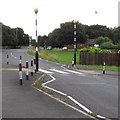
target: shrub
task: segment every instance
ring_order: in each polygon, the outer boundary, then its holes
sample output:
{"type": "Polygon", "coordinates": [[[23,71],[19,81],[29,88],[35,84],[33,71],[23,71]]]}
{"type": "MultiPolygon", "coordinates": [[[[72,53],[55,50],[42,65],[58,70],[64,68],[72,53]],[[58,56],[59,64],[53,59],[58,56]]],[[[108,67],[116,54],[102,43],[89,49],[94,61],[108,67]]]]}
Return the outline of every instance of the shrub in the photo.
{"type": "Polygon", "coordinates": [[[106,37],[98,37],[95,42],[100,45],[106,42],[112,42],[110,38],[106,37]]]}
{"type": "Polygon", "coordinates": [[[120,51],[120,43],[115,45],[114,44],[115,49],[119,49],[120,51]]]}
{"type": "Polygon", "coordinates": [[[86,52],[99,53],[113,53],[111,52],[113,51],[104,49],[93,47],[89,47],[91,48],[86,48],[80,49],[80,52],[86,52]]]}
{"type": "Polygon", "coordinates": [[[91,48],[86,48],[80,49],[80,52],[87,52],[98,53],[98,52],[100,49],[101,48],[89,47],[91,48]]]}
{"type": "Polygon", "coordinates": [[[113,43],[109,42],[103,42],[105,43],[101,44],[101,48],[104,49],[114,49],[115,45],[113,43]]]}

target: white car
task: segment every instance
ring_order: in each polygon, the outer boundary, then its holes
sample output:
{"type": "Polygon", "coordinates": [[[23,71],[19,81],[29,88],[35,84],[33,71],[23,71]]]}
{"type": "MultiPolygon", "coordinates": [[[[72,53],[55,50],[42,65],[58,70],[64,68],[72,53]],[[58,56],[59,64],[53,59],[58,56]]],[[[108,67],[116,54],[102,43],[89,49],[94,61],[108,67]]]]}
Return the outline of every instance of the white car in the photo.
{"type": "Polygon", "coordinates": [[[48,45],[47,50],[52,50],[52,48],[53,47],[49,46],[48,45]]]}
{"type": "Polygon", "coordinates": [[[63,47],[62,50],[68,50],[68,48],[67,47],[63,47]]]}

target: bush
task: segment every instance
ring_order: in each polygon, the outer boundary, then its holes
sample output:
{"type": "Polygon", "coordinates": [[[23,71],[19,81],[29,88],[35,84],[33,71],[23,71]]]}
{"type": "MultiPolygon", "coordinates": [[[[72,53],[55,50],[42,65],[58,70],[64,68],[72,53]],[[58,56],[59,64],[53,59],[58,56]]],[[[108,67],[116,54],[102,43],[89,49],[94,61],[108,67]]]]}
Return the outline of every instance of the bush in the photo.
{"type": "Polygon", "coordinates": [[[106,42],[112,42],[110,38],[106,37],[98,37],[95,42],[100,45],[106,42]]]}
{"type": "Polygon", "coordinates": [[[103,42],[105,43],[101,44],[101,48],[104,49],[114,49],[115,47],[115,45],[113,43],[109,42],[103,42]]]}
{"type": "Polygon", "coordinates": [[[113,46],[115,46],[115,49],[119,49],[120,51],[120,43],[113,46]]]}
{"type": "Polygon", "coordinates": [[[80,49],[80,52],[86,52],[99,53],[113,53],[111,52],[113,51],[104,49],[93,47],[89,47],[91,48],[86,48],[80,49]]]}

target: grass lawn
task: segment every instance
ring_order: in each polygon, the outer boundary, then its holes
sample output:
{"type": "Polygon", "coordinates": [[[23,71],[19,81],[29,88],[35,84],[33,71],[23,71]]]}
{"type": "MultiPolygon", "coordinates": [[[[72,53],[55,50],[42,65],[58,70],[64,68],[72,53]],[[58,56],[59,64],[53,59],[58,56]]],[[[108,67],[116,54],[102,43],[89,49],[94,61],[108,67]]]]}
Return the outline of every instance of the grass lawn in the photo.
{"type": "MultiPolygon", "coordinates": [[[[59,63],[68,64],[72,64],[72,59],[74,55],[74,51],[72,50],[65,51],[59,50],[40,50],[39,53],[39,57],[43,59],[59,63]]],[[[82,66],[80,67],[85,67],[94,69],[98,70],[102,70],[102,66],[90,65],[79,65],[79,51],[77,51],[76,58],[77,65],[82,66]]],[[[109,70],[118,71],[118,67],[116,66],[106,66],[106,70],[109,70]]],[[[34,56],[35,54],[35,49],[30,49],[32,50],[27,51],[28,54],[34,56]]],[[[120,71],[120,66],[119,69],[120,71]]]]}

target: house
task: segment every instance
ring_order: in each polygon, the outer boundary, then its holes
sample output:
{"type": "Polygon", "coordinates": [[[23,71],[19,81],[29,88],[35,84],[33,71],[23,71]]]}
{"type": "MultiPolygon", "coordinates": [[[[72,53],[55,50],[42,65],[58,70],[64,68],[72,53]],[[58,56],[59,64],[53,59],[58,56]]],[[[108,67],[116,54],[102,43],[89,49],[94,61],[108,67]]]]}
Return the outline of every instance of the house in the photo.
{"type": "Polygon", "coordinates": [[[97,39],[88,39],[86,43],[85,44],[90,47],[94,47],[95,43],[95,40],[97,39]]]}
{"type": "MultiPolygon", "coordinates": [[[[81,49],[87,47],[94,47],[95,43],[95,40],[97,39],[88,39],[86,43],[84,44],[82,44],[78,43],[77,45],[77,49],[81,49]]],[[[64,46],[67,47],[69,49],[74,49],[74,44],[70,44],[72,45],[68,45],[64,46]]]]}

